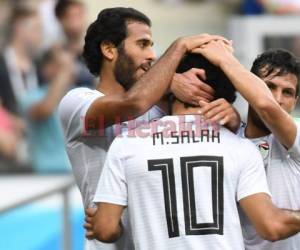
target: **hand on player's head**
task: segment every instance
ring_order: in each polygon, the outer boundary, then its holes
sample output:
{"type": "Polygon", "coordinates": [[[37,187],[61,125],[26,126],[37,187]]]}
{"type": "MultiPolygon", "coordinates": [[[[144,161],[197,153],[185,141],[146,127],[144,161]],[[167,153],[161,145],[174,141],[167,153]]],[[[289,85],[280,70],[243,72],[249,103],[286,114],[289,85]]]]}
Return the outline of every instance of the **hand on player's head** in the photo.
{"type": "Polygon", "coordinates": [[[202,115],[208,120],[213,123],[217,123],[221,125],[227,125],[227,127],[232,128],[237,128],[240,122],[240,117],[238,113],[230,103],[223,98],[219,98],[219,99],[213,101],[209,103],[202,101],[199,102],[200,108],[198,113],[202,115]]]}
{"type": "Polygon", "coordinates": [[[221,36],[217,35],[212,35],[206,33],[202,34],[201,34],[193,36],[184,37],[179,39],[183,44],[185,46],[187,54],[189,52],[193,52],[194,49],[199,48],[204,45],[209,43],[212,41],[221,41],[225,44],[229,46],[231,46],[231,42],[227,39],[221,36]]]}
{"type": "Polygon", "coordinates": [[[206,77],[204,69],[193,68],[181,74],[175,74],[171,86],[171,90],[178,99],[185,103],[188,103],[194,106],[198,106],[201,99],[208,102],[214,99],[214,90],[209,85],[205,83],[206,77]]]}
{"type": "Polygon", "coordinates": [[[229,43],[219,40],[213,40],[209,42],[200,46],[200,47],[193,49],[192,52],[195,53],[201,54],[210,61],[210,62],[219,67],[223,61],[228,61],[233,57],[233,53],[234,51],[231,40],[229,43]]]}

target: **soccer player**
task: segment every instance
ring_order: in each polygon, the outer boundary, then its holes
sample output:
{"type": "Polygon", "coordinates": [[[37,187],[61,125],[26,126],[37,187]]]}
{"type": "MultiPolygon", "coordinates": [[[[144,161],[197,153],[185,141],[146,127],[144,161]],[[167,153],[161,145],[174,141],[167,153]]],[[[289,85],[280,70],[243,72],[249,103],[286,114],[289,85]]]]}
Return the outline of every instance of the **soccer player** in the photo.
{"type": "MultiPolygon", "coordinates": [[[[276,239],[278,233],[281,239],[300,231],[300,213],[282,210],[275,207],[272,203],[269,195],[266,178],[261,157],[258,151],[250,141],[240,138],[223,127],[219,127],[207,125],[198,115],[186,115],[196,111],[185,107],[184,103],[176,101],[173,106],[173,116],[167,116],[155,123],[150,124],[148,130],[143,130],[145,137],[134,136],[132,131],[128,136],[116,138],[110,147],[104,168],[99,182],[94,201],[98,203],[98,208],[94,220],[94,231],[99,240],[110,242],[118,239],[122,233],[122,226],[120,220],[124,207],[128,207],[135,249],[220,249],[237,250],[244,249],[241,227],[236,202],[240,204],[255,226],[257,230],[265,239],[272,240],[276,239]]],[[[220,69],[211,65],[202,56],[187,56],[179,67],[180,71],[195,66],[205,69],[208,82],[214,83],[215,95],[223,98],[232,103],[235,97],[234,89],[220,69]]]]}
{"type": "MultiPolygon", "coordinates": [[[[300,198],[299,194],[300,182],[300,146],[299,123],[295,122],[289,114],[294,110],[298,98],[299,86],[300,64],[296,57],[289,52],[281,49],[272,50],[265,52],[258,56],[254,62],[251,71],[255,74],[249,74],[223,45],[217,42],[212,42],[198,51],[208,58],[213,62],[220,64],[223,71],[227,74],[238,91],[243,95],[250,105],[248,115],[247,124],[241,129],[241,136],[251,139],[261,152],[264,162],[269,187],[272,195],[272,199],[276,206],[283,208],[296,210],[300,210],[300,198]]],[[[250,224],[246,217],[242,216],[246,249],[252,250],[298,250],[300,246],[300,233],[287,239],[276,242],[272,242],[263,240],[250,224]]],[[[201,110],[204,115],[212,111],[213,105],[207,104],[201,110]]]]}
{"type": "MultiPolygon", "coordinates": [[[[123,125],[134,126],[136,122],[121,125],[119,121],[125,121],[142,115],[138,120],[147,121],[160,117],[165,113],[158,107],[150,107],[158,102],[169,86],[179,62],[184,54],[201,45],[214,39],[221,39],[228,43],[224,38],[205,34],[191,37],[178,38],[152,68],[151,64],[156,58],[152,48],[153,42],[150,28],[151,22],[143,13],[131,8],[111,8],[100,11],[96,21],[89,26],[86,35],[83,55],[91,73],[99,77],[99,82],[95,90],[84,88],[72,89],[62,100],[59,107],[59,111],[67,142],[66,148],[77,184],[81,192],[85,208],[94,207],[93,198],[108,148],[115,135],[119,133],[123,125]],[[111,126],[118,122],[117,126],[111,126]]],[[[87,249],[106,249],[110,246],[105,246],[94,240],[89,240],[86,244],[87,249]]],[[[126,244],[119,241],[118,245],[112,245],[110,249],[118,246],[122,248],[126,244]]],[[[202,72],[198,70],[198,76],[202,72]]],[[[205,87],[209,91],[211,87],[205,87]]]]}

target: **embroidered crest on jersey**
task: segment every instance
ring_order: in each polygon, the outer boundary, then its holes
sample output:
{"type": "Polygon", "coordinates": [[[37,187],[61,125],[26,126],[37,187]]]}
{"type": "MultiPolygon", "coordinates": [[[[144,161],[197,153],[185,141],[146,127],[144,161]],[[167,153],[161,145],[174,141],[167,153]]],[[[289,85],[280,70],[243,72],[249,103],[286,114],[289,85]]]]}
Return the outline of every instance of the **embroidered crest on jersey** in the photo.
{"type": "Polygon", "coordinates": [[[266,160],[269,154],[269,145],[267,141],[263,140],[258,143],[258,148],[261,154],[264,161],[266,160]]]}

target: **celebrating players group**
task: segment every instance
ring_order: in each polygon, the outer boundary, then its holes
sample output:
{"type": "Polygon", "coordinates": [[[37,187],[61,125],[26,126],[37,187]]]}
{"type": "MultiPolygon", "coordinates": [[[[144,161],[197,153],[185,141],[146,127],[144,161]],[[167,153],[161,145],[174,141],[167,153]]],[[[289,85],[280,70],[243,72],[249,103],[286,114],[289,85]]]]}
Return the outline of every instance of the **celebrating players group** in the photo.
{"type": "Polygon", "coordinates": [[[66,93],[59,106],[59,112],[65,135],[67,151],[76,181],[81,193],[86,213],[86,249],[141,249],[162,250],[166,249],[253,250],[300,250],[300,124],[290,116],[296,105],[299,90],[300,64],[297,58],[291,53],[282,49],[275,49],[264,52],[255,59],[250,72],[234,56],[233,42],[219,35],[201,34],[176,39],[158,60],[152,48],[151,20],[136,9],[119,7],[102,10],[86,32],[83,56],[90,72],[100,78],[96,89],[76,88],[66,93]],[[238,112],[232,105],[236,97],[236,90],[250,103],[246,123],[242,123],[238,112]]]}

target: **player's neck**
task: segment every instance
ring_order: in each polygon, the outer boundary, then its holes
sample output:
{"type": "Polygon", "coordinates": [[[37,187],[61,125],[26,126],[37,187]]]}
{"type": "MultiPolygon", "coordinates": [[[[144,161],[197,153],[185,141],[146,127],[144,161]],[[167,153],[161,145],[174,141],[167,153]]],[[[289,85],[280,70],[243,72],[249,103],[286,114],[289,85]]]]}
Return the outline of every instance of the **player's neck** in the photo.
{"type": "Polygon", "coordinates": [[[184,103],[177,101],[175,101],[172,106],[172,115],[199,115],[199,107],[185,107],[184,103]]]}
{"type": "Polygon", "coordinates": [[[256,125],[253,121],[251,117],[252,116],[248,116],[247,123],[245,130],[245,136],[248,138],[257,138],[269,135],[270,133],[270,131],[262,128],[256,125]]]}
{"type": "Polygon", "coordinates": [[[126,92],[122,85],[119,84],[116,80],[112,71],[108,71],[102,70],[100,74],[99,81],[98,85],[97,85],[96,89],[106,95],[119,94],[126,92]]]}

